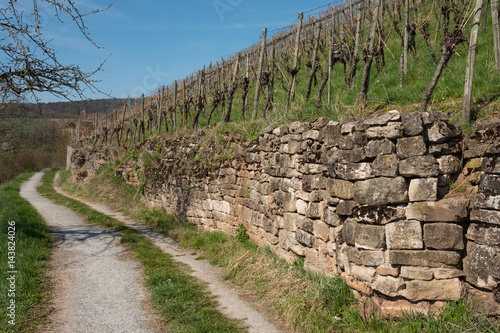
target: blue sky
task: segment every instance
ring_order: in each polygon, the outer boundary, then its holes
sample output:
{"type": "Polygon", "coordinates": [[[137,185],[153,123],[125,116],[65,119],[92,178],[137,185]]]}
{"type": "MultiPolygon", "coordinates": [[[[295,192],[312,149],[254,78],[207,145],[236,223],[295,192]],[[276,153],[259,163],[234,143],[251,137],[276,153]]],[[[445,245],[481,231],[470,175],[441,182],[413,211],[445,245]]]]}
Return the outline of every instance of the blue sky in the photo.
{"type": "MultiPolygon", "coordinates": [[[[114,97],[138,96],[144,91],[147,95],[158,86],[171,83],[176,79],[181,79],[208,64],[230,56],[254,43],[258,42],[263,28],[267,27],[269,32],[296,22],[299,11],[305,11],[305,17],[316,14],[321,9],[313,10],[328,4],[325,0],[300,1],[296,0],[282,1],[246,0],[170,1],[148,0],[116,0],[113,6],[105,12],[85,17],[91,37],[102,48],[98,49],[85,40],[68,19],[62,24],[48,14],[42,17],[46,35],[52,39],[51,46],[57,50],[59,58],[63,64],[76,64],[86,71],[94,70],[100,60],[109,56],[103,71],[94,77],[102,82],[95,83],[98,88],[114,97]]],[[[97,2],[93,0],[78,0],[77,5],[84,10],[107,7],[108,2],[97,2]]],[[[106,98],[101,94],[86,93],[89,98],[106,98]]],[[[54,97],[43,95],[43,101],[58,101],[54,97]]]]}

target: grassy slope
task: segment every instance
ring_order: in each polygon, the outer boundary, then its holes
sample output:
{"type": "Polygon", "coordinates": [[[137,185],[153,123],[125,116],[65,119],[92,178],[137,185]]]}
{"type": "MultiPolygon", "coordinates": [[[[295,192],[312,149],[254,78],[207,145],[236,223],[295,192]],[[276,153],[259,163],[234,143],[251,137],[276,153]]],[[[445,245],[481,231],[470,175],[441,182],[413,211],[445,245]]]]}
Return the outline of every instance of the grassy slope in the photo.
{"type": "Polygon", "coordinates": [[[19,187],[22,181],[27,180],[32,174],[24,174],[0,187],[0,273],[0,305],[0,332],[21,332],[30,330],[35,325],[43,322],[49,308],[47,304],[47,295],[50,290],[46,271],[53,241],[49,233],[49,229],[42,218],[28,202],[19,196],[19,187]],[[8,269],[7,265],[8,227],[8,221],[15,221],[16,231],[16,268],[17,272],[16,291],[16,326],[8,325],[7,305],[10,299],[7,292],[9,288],[6,278],[8,269]]]}

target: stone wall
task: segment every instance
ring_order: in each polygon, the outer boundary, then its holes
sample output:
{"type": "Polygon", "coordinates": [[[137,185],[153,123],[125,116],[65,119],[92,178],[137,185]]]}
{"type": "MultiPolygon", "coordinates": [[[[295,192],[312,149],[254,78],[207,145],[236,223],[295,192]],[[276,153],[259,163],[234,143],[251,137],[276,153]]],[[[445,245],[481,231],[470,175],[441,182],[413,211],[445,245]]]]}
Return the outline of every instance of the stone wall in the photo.
{"type": "Polygon", "coordinates": [[[276,254],[289,260],[302,256],[306,267],[330,275],[341,275],[358,295],[372,295],[383,311],[406,308],[424,311],[440,305],[445,299],[456,300],[467,297],[479,300],[488,313],[500,313],[498,287],[500,276],[500,166],[496,162],[500,152],[499,124],[491,124],[464,138],[460,128],[447,120],[441,113],[422,113],[400,114],[395,110],[361,120],[343,120],[339,123],[323,119],[310,123],[295,122],[285,126],[265,128],[256,141],[248,142],[236,137],[224,136],[222,148],[209,144],[202,131],[190,138],[149,141],[137,147],[143,154],[136,160],[129,160],[122,168],[129,170],[140,169],[145,182],[144,189],[146,202],[164,207],[169,211],[203,228],[233,233],[240,223],[245,226],[252,240],[260,246],[269,246],[276,254]]]}

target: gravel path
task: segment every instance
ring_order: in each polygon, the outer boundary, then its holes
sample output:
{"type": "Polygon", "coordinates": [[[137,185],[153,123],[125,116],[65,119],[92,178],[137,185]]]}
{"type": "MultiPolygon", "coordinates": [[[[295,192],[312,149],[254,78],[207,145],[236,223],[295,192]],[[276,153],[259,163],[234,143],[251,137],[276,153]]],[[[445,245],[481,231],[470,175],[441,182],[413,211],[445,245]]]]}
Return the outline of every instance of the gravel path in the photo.
{"type": "Polygon", "coordinates": [[[181,247],[173,240],[147,228],[139,222],[111,209],[105,205],[93,202],[87,199],[72,195],[59,188],[54,181],[54,187],[58,193],[62,194],[85,203],[93,209],[116,219],[135,229],[145,235],[157,246],[165,252],[174,256],[176,260],[184,263],[190,266],[192,270],[192,275],[207,283],[209,289],[212,294],[216,295],[219,303],[219,310],[228,317],[243,320],[250,333],[271,333],[291,330],[285,328],[279,321],[275,320],[276,325],[271,322],[272,318],[267,318],[261,313],[255,310],[250,303],[241,299],[238,295],[238,291],[223,281],[221,272],[217,267],[213,266],[206,260],[197,260],[197,255],[191,255],[189,250],[181,247]],[[277,326],[282,326],[280,330],[277,326]]]}
{"type": "Polygon", "coordinates": [[[155,332],[154,325],[155,317],[146,309],[147,297],[144,290],[140,265],[131,259],[124,246],[120,246],[118,234],[86,223],[77,215],[68,208],[54,204],[37,193],[36,188],[40,183],[43,173],[37,173],[22,185],[20,194],[34,206],[48,223],[56,238],[56,243],[52,260],[52,275],[54,286],[54,294],[53,303],[55,310],[51,318],[51,322],[44,332],[70,333],[89,332],[103,333],[146,332],[155,332]]]}

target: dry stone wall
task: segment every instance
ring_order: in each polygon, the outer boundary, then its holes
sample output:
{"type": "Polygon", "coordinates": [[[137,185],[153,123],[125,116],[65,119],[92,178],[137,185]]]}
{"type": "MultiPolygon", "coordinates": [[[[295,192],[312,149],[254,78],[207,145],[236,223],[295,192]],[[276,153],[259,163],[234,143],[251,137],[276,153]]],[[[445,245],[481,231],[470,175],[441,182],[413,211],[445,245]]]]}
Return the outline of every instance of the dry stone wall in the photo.
{"type": "Polygon", "coordinates": [[[145,200],[151,204],[165,207],[169,211],[203,228],[234,233],[240,223],[245,226],[251,239],[260,246],[269,246],[273,252],[289,260],[302,256],[306,267],[330,275],[341,275],[356,293],[374,296],[378,305],[387,311],[412,308],[423,312],[440,305],[445,299],[454,300],[468,297],[476,300],[489,313],[499,313],[500,247],[500,124],[489,124],[463,139],[461,128],[450,122],[440,113],[402,113],[390,111],[361,120],[344,119],[339,123],[323,119],[309,123],[295,122],[285,126],[265,128],[256,141],[248,142],[236,137],[226,137],[223,154],[232,157],[217,160],[214,146],[207,145],[202,130],[190,138],[147,142],[140,146],[141,156],[123,167],[131,170],[130,163],[136,163],[146,181],[144,185],[145,200]],[[459,189],[450,192],[450,184],[459,189]]]}

